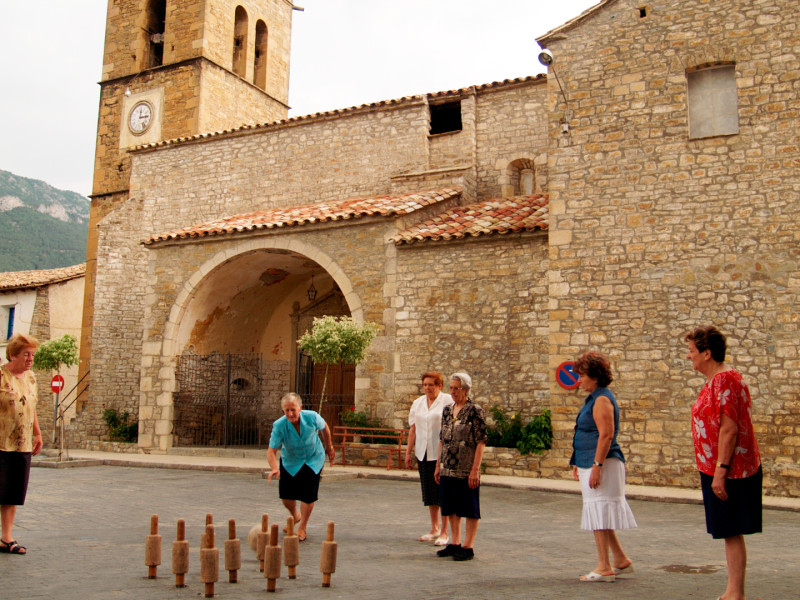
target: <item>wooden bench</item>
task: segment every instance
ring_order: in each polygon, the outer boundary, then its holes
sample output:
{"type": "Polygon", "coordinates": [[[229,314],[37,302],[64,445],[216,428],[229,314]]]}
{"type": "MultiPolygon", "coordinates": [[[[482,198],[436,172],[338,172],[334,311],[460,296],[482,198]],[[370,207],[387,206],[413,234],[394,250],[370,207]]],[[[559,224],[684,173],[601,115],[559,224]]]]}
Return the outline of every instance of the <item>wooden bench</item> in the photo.
{"type": "Polygon", "coordinates": [[[391,444],[386,449],[388,453],[387,470],[392,469],[393,455],[397,454],[397,464],[399,469],[403,469],[403,447],[408,441],[409,429],[345,426],[335,426],[333,430],[334,448],[340,449],[342,458],[339,464],[346,465],[346,450],[354,444],[356,439],[365,440],[361,443],[377,443],[370,440],[373,438],[381,438],[380,444],[391,444]]]}

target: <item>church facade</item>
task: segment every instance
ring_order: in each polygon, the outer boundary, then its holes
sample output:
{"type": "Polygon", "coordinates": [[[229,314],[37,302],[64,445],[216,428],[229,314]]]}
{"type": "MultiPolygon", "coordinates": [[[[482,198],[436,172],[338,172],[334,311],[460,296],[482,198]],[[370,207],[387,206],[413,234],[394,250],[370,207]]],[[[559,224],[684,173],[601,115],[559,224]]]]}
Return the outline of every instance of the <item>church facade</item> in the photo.
{"type": "Polygon", "coordinates": [[[160,453],[181,445],[263,444],[264,433],[252,419],[272,419],[281,394],[291,390],[315,397],[319,373],[295,345],[314,317],[330,313],[380,325],[366,363],[333,376],[339,408],[356,407],[393,426],[402,425],[425,370],[471,373],[474,401],[529,417],[546,408],[553,414],[554,448],[527,474],[566,478],[573,423],[583,397],[556,384],[555,368],[587,349],[601,350],[614,361],[629,482],[656,485],[696,486],[689,413],[702,382],[686,359],[682,333],[699,324],[716,323],[729,337],[729,361],[745,375],[754,398],[753,418],[765,460],[765,487],[770,494],[800,496],[798,373],[800,194],[798,16],[784,0],[763,3],[671,1],[652,6],[625,0],[606,0],[537,40],[552,56],[549,74],[394,100],[289,119],[286,112],[292,3],[285,0],[184,2],[111,2],[101,100],[81,367],[92,379],[74,434],[84,439],[102,437],[101,405],[113,405],[139,415],[139,448],[160,453]],[[210,408],[211,397],[226,396],[226,413],[210,408]],[[149,38],[136,33],[148,18],[149,38]]]}

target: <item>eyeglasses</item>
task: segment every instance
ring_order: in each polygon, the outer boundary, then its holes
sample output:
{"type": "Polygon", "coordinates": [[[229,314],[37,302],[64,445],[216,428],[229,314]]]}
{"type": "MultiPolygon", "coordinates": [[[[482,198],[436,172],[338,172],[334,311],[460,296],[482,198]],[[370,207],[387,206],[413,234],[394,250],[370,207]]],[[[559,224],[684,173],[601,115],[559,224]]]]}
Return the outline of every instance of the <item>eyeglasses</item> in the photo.
{"type": "Polygon", "coordinates": [[[461,391],[465,389],[461,387],[452,387],[452,385],[449,389],[451,392],[456,391],[461,391]]]}

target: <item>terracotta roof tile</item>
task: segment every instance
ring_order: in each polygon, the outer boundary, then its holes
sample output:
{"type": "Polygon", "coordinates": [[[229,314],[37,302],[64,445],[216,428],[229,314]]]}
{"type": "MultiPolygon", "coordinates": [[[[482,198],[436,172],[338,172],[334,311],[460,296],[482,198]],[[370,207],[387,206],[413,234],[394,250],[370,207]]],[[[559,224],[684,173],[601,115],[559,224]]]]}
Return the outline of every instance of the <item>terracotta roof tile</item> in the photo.
{"type": "Polygon", "coordinates": [[[151,245],[159,242],[251,232],[258,230],[279,229],[332,221],[356,219],[366,216],[392,216],[412,213],[424,207],[433,205],[461,195],[461,188],[454,187],[405,195],[388,195],[324,202],[314,204],[274,209],[227,217],[207,223],[188,227],[143,239],[143,245],[151,245]]]}
{"type": "Polygon", "coordinates": [[[548,228],[548,198],[540,195],[492,199],[478,202],[468,206],[454,208],[430,220],[410,228],[395,235],[391,240],[398,245],[419,243],[429,241],[449,240],[525,231],[544,230],[548,228]]]}
{"type": "Polygon", "coordinates": [[[85,275],[85,264],[79,264],[74,266],[45,270],[34,270],[0,273],[0,290],[19,290],[39,287],[52,284],[58,283],[80,277],[85,275]]]}

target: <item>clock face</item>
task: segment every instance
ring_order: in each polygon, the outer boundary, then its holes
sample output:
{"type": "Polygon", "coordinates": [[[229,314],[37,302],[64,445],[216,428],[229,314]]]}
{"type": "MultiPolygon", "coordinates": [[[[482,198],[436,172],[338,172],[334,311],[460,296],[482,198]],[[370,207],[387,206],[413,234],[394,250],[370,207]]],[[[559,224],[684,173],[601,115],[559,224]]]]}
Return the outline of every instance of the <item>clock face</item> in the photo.
{"type": "Polygon", "coordinates": [[[128,124],[130,129],[133,134],[138,135],[142,134],[148,129],[152,122],[153,116],[153,109],[151,104],[145,101],[141,101],[134,106],[129,115],[128,124]]]}

